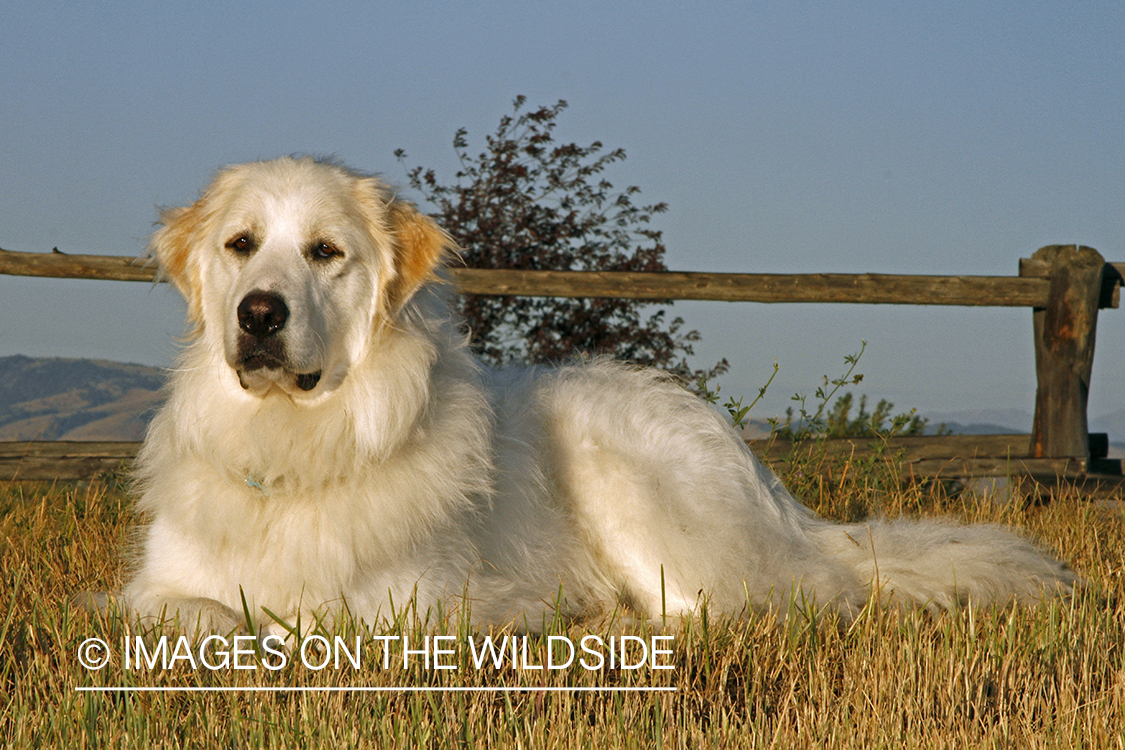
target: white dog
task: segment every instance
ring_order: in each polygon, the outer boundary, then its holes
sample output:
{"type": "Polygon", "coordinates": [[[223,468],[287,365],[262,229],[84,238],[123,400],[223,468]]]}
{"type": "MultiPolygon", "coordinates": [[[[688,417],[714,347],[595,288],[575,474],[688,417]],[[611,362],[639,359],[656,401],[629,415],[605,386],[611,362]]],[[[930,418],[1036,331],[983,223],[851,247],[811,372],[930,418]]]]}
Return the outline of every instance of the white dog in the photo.
{"type": "Polygon", "coordinates": [[[538,626],[547,608],[560,607],[565,615],[604,613],[622,604],[644,619],[682,616],[701,607],[732,615],[782,604],[793,594],[853,613],[875,584],[889,598],[941,609],[971,602],[1036,601],[1047,590],[1068,589],[1076,578],[1066,566],[1002,528],[929,521],[838,525],[819,518],[795,501],[710,407],[659,373],[605,361],[566,367],[493,372],[473,361],[436,276],[451,241],[433,222],[393,196],[382,182],[325,161],[288,158],[225,168],[194,205],[165,212],[152,244],[157,259],[187,300],[193,335],[139,457],[140,506],[150,519],[140,561],[125,594],[127,606],[143,615],[221,631],[240,625],[244,599],[259,624],[271,624],[267,611],[284,619],[343,608],[373,624],[412,600],[418,611],[470,612],[473,622],[538,626]]]}

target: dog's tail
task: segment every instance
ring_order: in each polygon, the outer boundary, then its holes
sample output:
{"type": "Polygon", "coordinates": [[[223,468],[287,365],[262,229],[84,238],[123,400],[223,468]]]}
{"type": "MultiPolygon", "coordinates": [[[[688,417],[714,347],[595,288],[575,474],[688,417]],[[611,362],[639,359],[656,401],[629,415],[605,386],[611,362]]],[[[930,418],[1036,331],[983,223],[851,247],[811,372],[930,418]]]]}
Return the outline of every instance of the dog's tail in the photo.
{"type": "Polygon", "coordinates": [[[882,520],[853,524],[837,524],[817,519],[808,531],[824,552],[856,573],[859,578],[877,587],[882,600],[892,603],[913,603],[932,610],[951,609],[959,606],[1019,603],[1030,604],[1051,596],[1068,593],[1078,582],[1078,577],[1067,565],[1015,533],[995,525],[964,525],[942,520],[882,520]]]}

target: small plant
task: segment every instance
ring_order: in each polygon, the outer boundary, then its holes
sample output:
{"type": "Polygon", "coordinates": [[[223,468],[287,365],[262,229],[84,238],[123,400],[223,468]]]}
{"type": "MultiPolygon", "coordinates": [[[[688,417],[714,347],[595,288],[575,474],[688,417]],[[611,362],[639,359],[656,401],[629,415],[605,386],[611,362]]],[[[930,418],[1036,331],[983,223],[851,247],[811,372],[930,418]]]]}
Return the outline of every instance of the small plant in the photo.
{"type": "MultiPolygon", "coordinates": [[[[891,438],[923,435],[928,422],[913,410],[895,415],[893,403],[882,398],[869,413],[865,394],[858,397],[858,413],[852,415],[857,399],[851,392],[839,393],[842,388],[861,383],[864,376],[856,371],[867,344],[863,341],[858,352],[845,357],[846,372],[835,378],[825,377],[815,393],[815,408],[809,405],[805,395],[794,394],[798,415],[794,417],[794,408],[787,409],[784,421],[775,418],[769,420],[772,440],[785,442],[768,449],[764,456],[792,492],[820,513],[843,520],[859,520],[875,509],[881,513],[917,510],[934,492],[945,492],[942,485],[931,483],[910,493],[905,492],[901,473],[905,449],[892,447],[891,438]],[[867,438],[864,444],[839,445],[826,441],[844,438],[867,438]],[[908,496],[910,503],[896,502],[893,508],[882,498],[908,496]]],[[[779,368],[775,361],[773,372],[752,403],[744,404],[742,398],[728,397],[723,405],[736,429],[745,429],[751,412],[773,381],[779,368]]],[[[721,388],[710,385],[705,377],[699,377],[694,385],[694,391],[709,404],[719,404],[721,388]]],[[[935,434],[949,434],[944,425],[940,425],[935,434]]]]}
{"type": "MultiPolygon", "coordinates": [[[[866,394],[859,397],[859,412],[853,420],[850,415],[854,400],[852,393],[848,392],[836,399],[826,419],[826,436],[831,438],[864,437],[920,436],[925,434],[928,420],[917,415],[915,408],[906,413],[893,414],[894,404],[884,399],[880,399],[873,412],[866,412],[867,400],[866,394]]],[[[933,434],[939,435],[950,434],[948,428],[942,423],[933,434]]]]}
{"type": "MultiPolygon", "coordinates": [[[[845,357],[846,371],[842,376],[831,380],[825,375],[823,385],[816,390],[817,408],[811,415],[806,408],[806,397],[796,393],[791,399],[799,404],[799,415],[794,423],[793,407],[787,408],[785,423],[772,422],[775,437],[799,442],[812,438],[839,438],[856,437],[889,438],[901,436],[919,436],[925,434],[928,420],[917,415],[915,408],[905,413],[894,414],[894,403],[882,398],[871,413],[867,411],[867,395],[860,395],[858,413],[853,420],[850,414],[856,400],[850,391],[835,397],[843,386],[860,384],[864,376],[859,373],[853,374],[866,347],[866,341],[862,341],[859,352],[845,357]],[[827,406],[835,396],[832,406],[827,406]]],[[[943,423],[935,430],[937,435],[950,434],[943,423]]]]}
{"type": "MultiPolygon", "coordinates": [[[[744,429],[749,420],[749,415],[754,407],[761,399],[774,379],[779,369],[779,365],[775,359],[772,373],[764,385],[760,387],[757,397],[748,405],[743,406],[743,397],[736,398],[730,396],[724,406],[730,415],[734,427],[739,430],[744,429]]],[[[699,373],[693,390],[706,402],[713,405],[717,404],[721,387],[716,385],[713,391],[709,386],[707,374],[699,373]]]]}
{"type": "Polygon", "coordinates": [[[866,347],[866,341],[863,340],[859,352],[844,357],[847,369],[841,377],[830,380],[827,375],[823,377],[823,384],[817,388],[814,395],[818,403],[815,412],[810,413],[806,407],[806,396],[797,392],[790,399],[798,404],[798,417],[795,425],[793,419],[793,407],[787,408],[785,425],[779,426],[779,420],[769,420],[775,437],[798,442],[817,436],[824,436],[827,432],[827,425],[824,416],[827,405],[840,389],[847,385],[856,385],[862,382],[864,376],[860,373],[853,374],[866,347]]]}
{"type": "MultiPolygon", "coordinates": [[[[843,386],[860,384],[865,376],[854,372],[865,349],[867,343],[862,340],[859,352],[845,357],[846,373],[833,380],[824,375],[823,384],[816,389],[817,409],[811,414],[806,407],[806,396],[796,393],[791,399],[799,404],[799,415],[794,423],[794,408],[787,409],[784,425],[777,419],[768,420],[775,438],[800,442],[813,438],[874,437],[888,438],[903,435],[924,435],[928,420],[917,415],[914,409],[905,413],[893,414],[894,404],[882,398],[872,412],[867,412],[867,395],[859,396],[859,411],[853,420],[850,414],[856,400],[850,391],[840,396],[828,407],[830,401],[843,386]]],[[[752,409],[764,396],[780,368],[775,359],[773,371],[752,402],[744,406],[742,398],[728,397],[724,405],[736,429],[743,429],[747,425],[752,409]]],[[[699,374],[693,387],[694,391],[709,404],[718,404],[721,386],[711,387],[706,375],[699,374]]],[[[936,435],[950,434],[944,424],[938,427],[936,435]]]]}

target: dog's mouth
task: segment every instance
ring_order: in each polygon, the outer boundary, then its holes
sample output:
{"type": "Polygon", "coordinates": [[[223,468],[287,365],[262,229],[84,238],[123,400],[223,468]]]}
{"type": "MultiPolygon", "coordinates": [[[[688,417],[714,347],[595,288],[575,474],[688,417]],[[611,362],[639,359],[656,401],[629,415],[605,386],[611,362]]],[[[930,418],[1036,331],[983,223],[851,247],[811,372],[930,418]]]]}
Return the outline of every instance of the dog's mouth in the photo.
{"type": "Polygon", "coordinates": [[[322,379],[322,371],[318,371],[306,373],[292,373],[283,369],[275,367],[271,368],[256,367],[236,369],[238,379],[242,389],[250,391],[267,391],[272,386],[277,385],[284,390],[288,390],[285,384],[290,381],[299,391],[308,392],[314,390],[322,379]]]}
{"type": "Polygon", "coordinates": [[[235,362],[230,363],[237,373],[240,385],[245,390],[263,394],[275,386],[290,392],[300,391],[305,392],[313,391],[321,381],[323,371],[299,372],[292,366],[280,341],[273,337],[262,340],[256,340],[246,337],[240,343],[240,350],[235,362]]]}

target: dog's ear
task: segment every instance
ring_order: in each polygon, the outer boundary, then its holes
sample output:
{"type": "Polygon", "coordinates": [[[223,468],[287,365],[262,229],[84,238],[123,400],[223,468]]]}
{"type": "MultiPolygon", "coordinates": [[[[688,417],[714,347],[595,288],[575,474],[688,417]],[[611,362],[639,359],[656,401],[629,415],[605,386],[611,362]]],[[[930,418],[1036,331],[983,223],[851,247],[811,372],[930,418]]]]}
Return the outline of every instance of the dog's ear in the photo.
{"type": "Polygon", "coordinates": [[[395,274],[388,291],[390,309],[395,312],[403,306],[424,283],[436,278],[435,272],[441,265],[448,251],[455,246],[452,240],[434,221],[420,213],[412,203],[395,200],[388,206],[390,227],[394,243],[394,260],[395,274]]]}
{"type": "Polygon", "coordinates": [[[205,196],[191,206],[160,210],[160,228],[151,236],[150,247],[162,269],[180,291],[187,302],[189,319],[197,326],[202,325],[202,308],[200,274],[198,260],[192,250],[198,239],[207,212],[205,196]]]}

